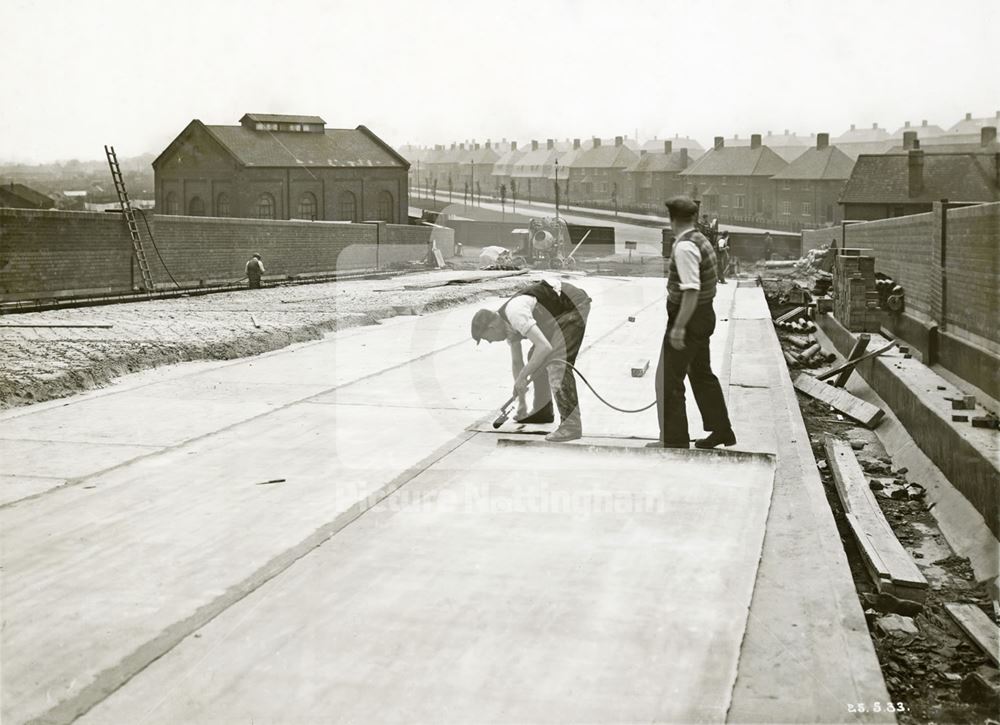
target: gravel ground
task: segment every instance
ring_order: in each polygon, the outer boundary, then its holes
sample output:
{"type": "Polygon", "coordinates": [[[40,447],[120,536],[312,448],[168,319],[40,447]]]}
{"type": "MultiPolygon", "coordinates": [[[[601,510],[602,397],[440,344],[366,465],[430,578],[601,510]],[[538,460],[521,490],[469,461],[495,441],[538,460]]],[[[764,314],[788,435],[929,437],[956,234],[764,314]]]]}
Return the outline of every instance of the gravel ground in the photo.
{"type": "Polygon", "coordinates": [[[355,280],[270,288],[122,304],[0,316],[0,409],[62,397],[107,384],[120,375],[183,361],[229,359],[259,354],[299,342],[317,339],[331,331],[372,323],[379,319],[440,309],[495,295],[508,294],[526,282],[523,276],[475,270],[444,270],[413,273],[384,279],[355,280]],[[111,328],[15,327],[9,325],[40,325],[111,324],[111,328]]]}

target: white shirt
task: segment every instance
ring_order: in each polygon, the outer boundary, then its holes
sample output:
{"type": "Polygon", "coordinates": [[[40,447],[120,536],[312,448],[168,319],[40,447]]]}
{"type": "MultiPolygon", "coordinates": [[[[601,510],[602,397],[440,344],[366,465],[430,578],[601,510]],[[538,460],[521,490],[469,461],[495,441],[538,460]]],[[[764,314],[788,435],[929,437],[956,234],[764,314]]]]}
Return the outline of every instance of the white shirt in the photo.
{"type": "MultiPolygon", "coordinates": [[[[537,299],[529,295],[517,295],[506,305],[505,312],[508,322],[515,331],[523,337],[527,337],[528,331],[537,324],[532,313],[538,303],[537,299]]],[[[557,279],[544,279],[543,281],[555,290],[556,294],[561,294],[561,281],[557,279]]]]}
{"type": "Polygon", "coordinates": [[[702,259],[699,248],[695,242],[685,239],[675,242],[673,249],[673,258],[680,282],[679,286],[680,290],[700,290],[701,286],[700,279],[700,266],[702,259]]]}

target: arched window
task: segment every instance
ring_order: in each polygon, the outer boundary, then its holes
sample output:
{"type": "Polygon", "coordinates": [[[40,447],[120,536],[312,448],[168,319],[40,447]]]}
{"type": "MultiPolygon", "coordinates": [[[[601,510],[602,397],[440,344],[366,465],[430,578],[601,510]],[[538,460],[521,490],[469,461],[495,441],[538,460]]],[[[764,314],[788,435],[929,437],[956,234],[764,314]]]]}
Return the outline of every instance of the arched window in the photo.
{"type": "Polygon", "coordinates": [[[199,196],[195,196],[190,199],[188,206],[188,216],[203,216],[205,213],[205,204],[199,196]]]}
{"type": "Polygon", "coordinates": [[[384,190],[379,193],[378,200],[378,209],[377,218],[382,221],[385,221],[390,223],[394,222],[394,202],[392,194],[384,190]]]}
{"type": "Polygon", "coordinates": [[[263,193],[258,197],[256,205],[257,215],[257,219],[263,219],[272,220],[275,218],[274,199],[269,193],[263,193]]]}
{"type": "Polygon", "coordinates": [[[317,201],[315,196],[309,192],[305,192],[300,197],[298,203],[298,218],[309,220],[315,220],[317,217],[317,201]]]}
{"type": "Polygon", "coordinates": [[[179,213],[179,207],[177,198],[174,192],[167,193],[165,204],[166,206],[165,213],[169,215],[175,215],[179,213]]]}
{"type": "Polygon", "coordinates": [[[217,198],[216,203],[216,216],[222,217],[226,217],[230,216],[230,204],[228,195],[224,193],[220,193],[217,198]]]}
{"type": "Polygon", "coordinates": [[[338,209],[337,216],[338,220],[356,222],[357,220],[357,205],[355,195],[349,191],[342,191],[338,196],[338,209]]]}

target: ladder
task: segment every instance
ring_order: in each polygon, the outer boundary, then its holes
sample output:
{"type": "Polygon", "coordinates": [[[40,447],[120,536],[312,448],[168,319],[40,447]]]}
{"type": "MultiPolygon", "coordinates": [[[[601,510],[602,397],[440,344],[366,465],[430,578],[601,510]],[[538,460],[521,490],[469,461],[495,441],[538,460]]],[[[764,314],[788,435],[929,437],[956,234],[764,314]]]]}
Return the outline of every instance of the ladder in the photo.
{"type": "Polygon", "coordinates": [[[148,292],[152,292],[154,287],[147,259],[142,244],[134,212],[126,190],[117,157],[113,146],[104,145],[105,150],[121,209],[128,226],[133,248],[143,280],[144,289],[148,292]]]}

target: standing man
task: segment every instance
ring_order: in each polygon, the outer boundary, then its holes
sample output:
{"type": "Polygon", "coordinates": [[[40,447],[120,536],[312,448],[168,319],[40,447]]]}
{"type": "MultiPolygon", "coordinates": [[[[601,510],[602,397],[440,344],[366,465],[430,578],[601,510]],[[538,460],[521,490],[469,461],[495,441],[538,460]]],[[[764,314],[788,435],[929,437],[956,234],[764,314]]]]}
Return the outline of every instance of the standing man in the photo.
{"type": "Polygon", "coordinates": [[[773,246],[773,240],[772,236],[770,232],[766,232],[764,238],[764,261],[770,261],[772,257],[774,249],[773,246]]]}
{"type": "Polygon", "coordinates": [[[711,368],[709,343],[716,324],[713,302],[717,286],[716,257],[712,245],[704,235],[694,229],[698,207],[688,196],[677,196],[666,202],[675,238],[672,247],[668,267],[668,294],[667,301],[668,321],[656,374],[656,393],[660,427],[660,440],[649,447],[689,448],[689,438],[686,412],[684,379],[689,378],[705,429],[710,435],[695,442],[697,448],[713,448],[721,444],[729,446],[736,444],[720,383],[711,368]]]}
{"type": "Polygon", "coordinates": [[[729,231],[723,231],[718,241],[718,272],[720,284],[725,284],[730,262],[729,231]]]}
{"type": "Polygon", "coordinates": [[[246,273],[248,281],[248,289],[261,289],[261,278],[265,270],[260,253],[255,253],[246,264],[246,273]]]}
{"type": "Polygon", "coordinates": [[[557,279],[533,283],[520,290],[495,312],[487,309],[478,310],[472,321],[471,333],[477,344],[483,339],[492,342],[506,341],[510,349],[514,386],[513,391],[518,400],[518,410],[514,421],[522,423],[550,423],[554,419],[551,401],[553,390],[560,419],[559,427],[545,437],[554,443],[571,441],[582,437],[582,423],[574,374],[562,362],[545,365],[554,360],[564,360],[574,365],[583,340],[592,299],[581,289],[557,279]],[[529,377],[534,387],[532,413],[528,413],[526,395],[529,377]],[[522,342],[526,338],[532,345],[525,364],[522,352],[522,342]]]}

